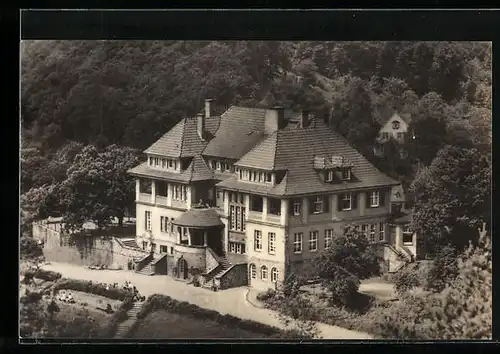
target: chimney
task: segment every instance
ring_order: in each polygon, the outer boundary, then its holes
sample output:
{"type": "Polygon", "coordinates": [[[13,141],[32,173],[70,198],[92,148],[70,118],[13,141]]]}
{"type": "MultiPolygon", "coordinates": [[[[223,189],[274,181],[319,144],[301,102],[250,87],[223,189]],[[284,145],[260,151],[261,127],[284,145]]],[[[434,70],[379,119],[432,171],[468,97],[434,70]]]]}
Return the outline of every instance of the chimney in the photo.
{"type": "Polygon", "coordinates": [[[211,116],[211,102],[215,100],[212,99],[205,99],[205,117],[208,118],[211,116]]]}
{"type": "Polygon", "coordinates": [[[302,109],[302,114],[300,120],[300,128],[307,128],[309,124],[309,110],[304,109],[303,111],[302,109]]]}
{"type": "Polygon", "coordinates": [[[276,106],[266,110],[265,121],[265,134],[271,134],[280,129],[284,128],[286,122],[284,116],[284,108],[280,106],[276,106]]]}
{"type": "Polygon", "coordinates": [[[201,113],[200,112],[197,116],[197,130],[198,134],[202,140],[204,140],[205,132],[205,116],[201,113]]]}

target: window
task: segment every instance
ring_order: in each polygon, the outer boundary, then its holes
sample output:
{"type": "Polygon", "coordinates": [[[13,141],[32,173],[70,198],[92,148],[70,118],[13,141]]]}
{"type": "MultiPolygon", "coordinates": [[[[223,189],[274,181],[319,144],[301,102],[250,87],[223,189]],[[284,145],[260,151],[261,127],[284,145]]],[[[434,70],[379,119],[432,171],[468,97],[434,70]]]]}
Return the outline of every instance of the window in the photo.
{"type": "Polygon", "coordinates": [[[346,211],[351,210],[352,206],[352,197],[351,193],[346,193],[341,195],[341,209],[346,211]]]}
{"type": "Polygon", "coordinates": [[[387,132],[383,132],[382,135],[382,139],[384,140],[388,140],[389,138],[389,133],[387,132]]]}
{"type": "Polygon", "coordinates": [[[322,196],[317,196],[313,201],[313,207],[312,209],[314,214],[322,213],[324,210],[324,197],[322,196]]]}
{"type": "Polygon", "coordinates": [[[329,248],[331,245],[332,240],[333,236],[333,229],[326,229],[325,232],[325,249],[329,248]]]}
{"type": "Polygon", "coordinates": [[[367,235],[367,226],[368,225],[365,224],[361,225],[361,231],[362,235],[366,237],[367,235]]]}
{"type": "Polygon", "coordinates": [[[156,181],[155,192],[157,196],[167,197],[168,191],[168,185],[166,182],[160,181],[156,181]]]}
{"type": "Polygon", "coordinates": [[[326,178],[326,182],[332,182],[334,178],[334,172],[333,170],[329,170],[328,172],[327,170],[326,178]]]}
{"type": "Polygon", "coordinates": [[[382,221],[380,224],[379,222],[379,241],[381,241],[381,242],[385,241],[385,225],[382,221]]]}
{"type": "Polygon", "coordinates": [[[170,225],[170,233],[174,233],[174,223],[173,225],[174,221],[174,218],[171,218],[170,225]]]}
{"type": "Polygon", "coordinates": [[[216,170],[221,171],[222,167],[221,168],[221,163],[220,161],[216,161],[216,170]]]}
{"type": "Polygon", "coordinates": [[[154,161],[155,167],[159,167],[160,165],[160,158],[154,158],[154,161]]]}
{"type": "Polygon", "coordinates": [[[152,166],[153,166],[153,161],[154,161],[153,157],[149,157],[149,165],[152,166]]]}
{"type": "Polygon", "coordinates": [[[256,279],[256,268],[255,264],[250,264],[250,275],[251,279],[256,279]]]}
{"type": "Polygon", "coordinates": [[[165,168],[166,166],[166,159],[162,159],[162,168],[165,168]]]}
{"type": "Polygon", "coordinates": [[[261,278],[262,280],[266,280],[268,276],[268,270],[267,265],[266,267],[265,265],[261,267],[261,278]]]}
{"type": "Polygon", "coordinates": [[[271,233],[268,233],[268,253],[271,254],[275,254],[276,250],[276,235],[277,234],[269,232],[271,233]]]}
{"type": "Polygon", "coordinates": [[[413,244],[413,233],[410,231],[409,226],[410,225],[405,225],[403,228],[403,244],[409,245],[413,244]]]}
{"type": "Polygon", "coordinates": [[[141,179],[140,182],[139,186],[140,190],[140,193],[151,194],[152,188],[152,181],[150,180],[145,180],[141,179]]]}
{"type": "Polygon", "coordinates": [[[149,244],[145,241],[143,241],[142,244],[142,249],[145,250],[147,249],[147,244],[149,244]]]}
{"type": "Polygon", "coordinates": [[[279,275],[277,268],[275,268],[273,267],[271,271],[271,281],[273,282],[277,282],[278,280],[278,273],[279,275]]]}
{"type": "Polygon", "coordinates": [[[263,210],[263,198],[259,196],[251,196],[251,210],[254,211],[262,212],[263,210]]]}
{"type": "Polygon", "coordinates": [[[147,231],[151,231],[151,211],[145,211],[145,230],[147,231]]]}
{"type": "Polygon", "coordinates": [[[272,180],[271,173],[265,173],[265,182],[271,182],[272,180]]]}
{"type": "Polygon", "coordinates": [[[210,163],[211,169],[214,170],[216,169],[216,162],[215,160],[211,160],[210,163]]]}
{"type": "Polygon", "coordinates": [[[254,233],[254,250],[257,251],[261,251],[262,249],[262,232],[259,230],[255,230],[254,233]]]}
{"type": "Polygon", "coordinates": [[[233,242],[229,241],[228,244],[229,251],[230,253],[243,254],[245,253],[245,243],[233,242]]]}
{"type": "Polygon", "coordinates": [[[245,222],[246,208],[240,206],[230,205],[229,216],[229,227],[231,230],[240,231],[244,231],[246,228],[245,222]]]}
{"type": "Polygon", "coordinates": [[[397,140],[402,140],[403,136],[402,132],[397,132],[396,136],[397,138],[397,140]]]}
{"type": "Polygon", "coordinates": [[[162,246],[164,245],[160,246],[160,253],[168,253],[168,247],[166,246],[162,246]]]}
{"type": "Polygon", "coordinates": [[[309,246],[309,251],[313,252],[317,251],[318,241],[318,231],[312,231],[311,233],[310,231],[309,246]]]}
{"type": "Polygon", "coordinates": [[[268,198],[268,204],[269,208],[268,209],[268,213],[274,215],[281,215],[281,201],[278,199],[272,198],[268,198]]]}
{"type": "Polygon", "coordinates": [[[342,171],[342,179],[345,180],[350,180],[351,178],[351,172],[350,168],[343,168],[342,171]]]}
{"type": "Polygon", "coordinates": [[[174,252],[174,248],[172,247],[170,247],[170,253],[173,254],[174,252]]]}
{"type": "Polygon", "coordinates": [[[168,230],[168,217],[161,216],[160,219],[160,228],[161,232],[167,232],[168,230]]]}
{"type": "Polygon", "coordinates": [[[301,253],[302,251],[302,247],[303,233],[295,233],[294,236],[294,253],[301,253]]]}
{"type": "Polygon", "coordinates": [[[151,246],[151,250],[152,252],[156,252],[156,245],[157,247],[156,243],[152,243],[151,246]]]}
{"type": "Polygon", "coordinates": [[[375,241],[376,225],[377,224],[370,224],[370,231],[369,238],[369,242],[374,243],[375,241]]]}
{"type": "Polygon", "coordinates": [[[295,200],[293,200],[293,215],[297,216],[301,215],[301,211],[302,207],[300,198],[295,200]]]}
{"type": "Polygon", "coordinates": [[[167,160],[168,162],[168,168],[172,168],[173,166],[173,160],[169,159],[167,160]]]}
{"type": "Polygon", "coordinates": [[[400,125],[400,122],[396,120],[392,122],[392,128],[396,130],[399,129],[400,125]]]}
{"type": "Polygon", "coordinates": [[[378,207],[379,205],[380,195],[378,191],[372,191],[369,198],[370,200],[370,207],[378,207]]]}

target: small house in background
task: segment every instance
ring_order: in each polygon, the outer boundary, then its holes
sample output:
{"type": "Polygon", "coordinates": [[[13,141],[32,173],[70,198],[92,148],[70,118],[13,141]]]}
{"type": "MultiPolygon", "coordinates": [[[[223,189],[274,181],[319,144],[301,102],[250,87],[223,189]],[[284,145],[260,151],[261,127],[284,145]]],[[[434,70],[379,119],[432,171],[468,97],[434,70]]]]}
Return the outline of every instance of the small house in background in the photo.
{"type": "MultiPolygon", "coordinates": [[[[410,120],[410,116],[407,114],[393,112],[389,114],[389,117],[386,121],[380,122],[382,126],[378,134],[376,141],[374,145],[373,151],[375,155],[380,156],[384,154],[384,144],[391,140],[391,139],[395,141],[400,144],[402,144],[408,139],[408,135],[410,120]]],[[[401,150],[400,154],[402,158],[405,158],[406,154],[405,152],[401,150]]]]}

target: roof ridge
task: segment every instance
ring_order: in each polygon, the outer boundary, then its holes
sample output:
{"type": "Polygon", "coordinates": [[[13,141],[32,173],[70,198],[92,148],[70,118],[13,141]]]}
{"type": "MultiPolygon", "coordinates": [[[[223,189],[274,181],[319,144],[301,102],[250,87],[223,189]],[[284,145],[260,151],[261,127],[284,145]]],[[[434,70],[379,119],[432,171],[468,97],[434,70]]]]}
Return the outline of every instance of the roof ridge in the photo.
{"type": "Polygon", "coordinates": [[[274,154],[272,158],[273,158],[273,162],[272,167],[274,171],[276,164],[276,158],[278,146],[279,130],[275,131],[276,135],[274,146],[274,154]]]}
{"type": "Polygon", "coordinates": [[[179,152],[180,158],[182,155],[184,142],[184,138],[186,126],[186,122],[188,118],[182,118],[183,124],[180,142],[180,154],[179,152]]]}

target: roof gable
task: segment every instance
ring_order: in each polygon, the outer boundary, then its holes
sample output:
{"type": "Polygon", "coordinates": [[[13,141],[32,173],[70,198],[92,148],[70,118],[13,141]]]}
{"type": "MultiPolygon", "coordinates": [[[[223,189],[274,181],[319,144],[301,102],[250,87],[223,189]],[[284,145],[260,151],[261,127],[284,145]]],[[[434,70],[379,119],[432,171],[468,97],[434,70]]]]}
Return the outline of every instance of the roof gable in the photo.
{"type": "Polygon", "coordinates": [[[219,127],[220,117],[210,117],[205,119],[205,129],[207,133],[207,140],[202,140],[197,131],[197,118],[185,118],[180,121],[171,129],[147,149],[143,152],[147,154],[152,154],[175,158],[184,157],[192,157],[200,153],[208,143],[210,138],[214,135],[219,127]]]}
{"type": "Polygon", "coordinates": [[[274,169],[276,149],[278,136],[278,131],[269,136],[264,140],[243,156],[235,165],[243,167],[247,167],[266,170],[272,170],[274,169]]]}

